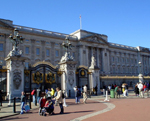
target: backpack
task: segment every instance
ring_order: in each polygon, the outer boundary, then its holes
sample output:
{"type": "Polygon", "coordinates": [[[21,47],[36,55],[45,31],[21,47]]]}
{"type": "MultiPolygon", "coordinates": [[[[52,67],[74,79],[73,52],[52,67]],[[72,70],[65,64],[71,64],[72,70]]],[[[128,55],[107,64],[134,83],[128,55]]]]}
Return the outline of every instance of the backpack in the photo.
{"type": "Polygon", "coordinates": [[[31,93],[31,95],[34,95],[35,91],[34,89],[31,93]]]}
{"type": "Polygon", "coordinates": [[[62,99],[66,98],[65,97],[64,93],[62,93],[62,99]]]}

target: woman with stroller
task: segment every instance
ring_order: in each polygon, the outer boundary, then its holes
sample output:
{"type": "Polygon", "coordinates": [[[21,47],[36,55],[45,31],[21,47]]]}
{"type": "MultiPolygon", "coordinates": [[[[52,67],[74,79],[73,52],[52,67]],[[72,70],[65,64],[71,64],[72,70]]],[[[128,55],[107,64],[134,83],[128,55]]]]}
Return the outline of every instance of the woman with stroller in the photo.
{"type": "Polygon", "coordinates": [[[44,108],[42,110],[42,115],[46,116],[48,112],[49,116],[50,114],[54,114],[53,110],[54,112],[54,104],[51,99],[48,99],[45,104],[44,108]]]}

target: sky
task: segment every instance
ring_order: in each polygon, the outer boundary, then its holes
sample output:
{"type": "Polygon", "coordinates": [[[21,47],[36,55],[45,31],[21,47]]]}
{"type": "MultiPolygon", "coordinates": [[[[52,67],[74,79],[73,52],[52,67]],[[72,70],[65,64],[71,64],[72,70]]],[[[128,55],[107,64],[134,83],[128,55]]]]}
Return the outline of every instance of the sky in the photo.
{"type": "Polygon", "coordinates": [[[80,29],[80,20],[79,16],[81,15],[82,29],[87,31],[94,32],[100,34],[104,34],[108,36],[108,42],[120,44],[135,47],[140,46],[150,48],[150,0],[0,0],[1,7],[0,8],[0,18],[5,19],[13,20],[13,24],[18,25],[35,28],[51,31],[62,33],[69,34],[79,29],[80,29]]]}

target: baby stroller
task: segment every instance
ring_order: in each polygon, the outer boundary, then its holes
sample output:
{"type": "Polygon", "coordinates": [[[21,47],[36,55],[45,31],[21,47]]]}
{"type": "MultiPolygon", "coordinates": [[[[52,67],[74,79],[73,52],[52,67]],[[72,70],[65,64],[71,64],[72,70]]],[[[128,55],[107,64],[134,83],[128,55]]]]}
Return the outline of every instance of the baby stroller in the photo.
{"type": "Polygon", "coordinates": [[[42,116],[46,116],[47,114],[45,113],[49,113],[49,115],[54,114],[53,110],[54,112],[54,103],[51,101],[47,101],[43,109],[42,108],[41,114],[42,116]]]}

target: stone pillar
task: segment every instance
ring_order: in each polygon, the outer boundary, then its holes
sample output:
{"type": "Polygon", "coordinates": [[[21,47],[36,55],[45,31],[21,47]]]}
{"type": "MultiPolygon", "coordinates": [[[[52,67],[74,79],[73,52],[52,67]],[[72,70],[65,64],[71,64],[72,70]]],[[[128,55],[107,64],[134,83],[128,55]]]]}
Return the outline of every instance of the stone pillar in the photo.
{"type": "Polygon", "coordinates": [[[79,63],[80,61],[79,65],[83,65],[83,45],[79,45],[79,63]]]}
{"type": "Polygon", "coordinates": [[[100,94],[100,82],[99,73],[99,69],[96,65],[95,61],[96,61],[94,57],[95,56],[92,56],[91,61],[91,66],[89,68],[89,72],[91,72],[91,73],[89,76],[90,81],[89,79],[90,83],[89,82],[90,86],[90,89],[93,89],[97,84],[98,90],[98,94],[100,94]]]}
{"type": "MultiPolygon", "coordinates": [[[[7,96],[9,96],[9,100],[13,98],[14,97],[20,97],[22,91],[24,91],[24,62],[26,58],[25,57],[21,57],[12,56],[8,57],[5,59],[7,68],[8,69],[7,74],[7,96]]],[[[9,106],[10,104],[12,102],[9,102],[9,106]]]]}
{"type": "Polygon", "coordinates": [[[60,71],[64,72],[63,73],[61,76],[61,81],[62,85],[61,83],[61,88],[65,93],[65,94],[67,98],[69,96],[69,92],[71,97],[73,97],[75,95],[74,92],[73,88],[76,86],[76,63],[78,62],[72,61],[63,61],[65,62],[61,62],[59,63],[60,67],[60,71]]]}
{"type": "Polygon", "coordinates": [[[99,66],[99,48],[96,48],[97,50],[96,49],[97,53],[97,59],[96,60],[98,61],[96,61],[98,68],[99,66]]]}

